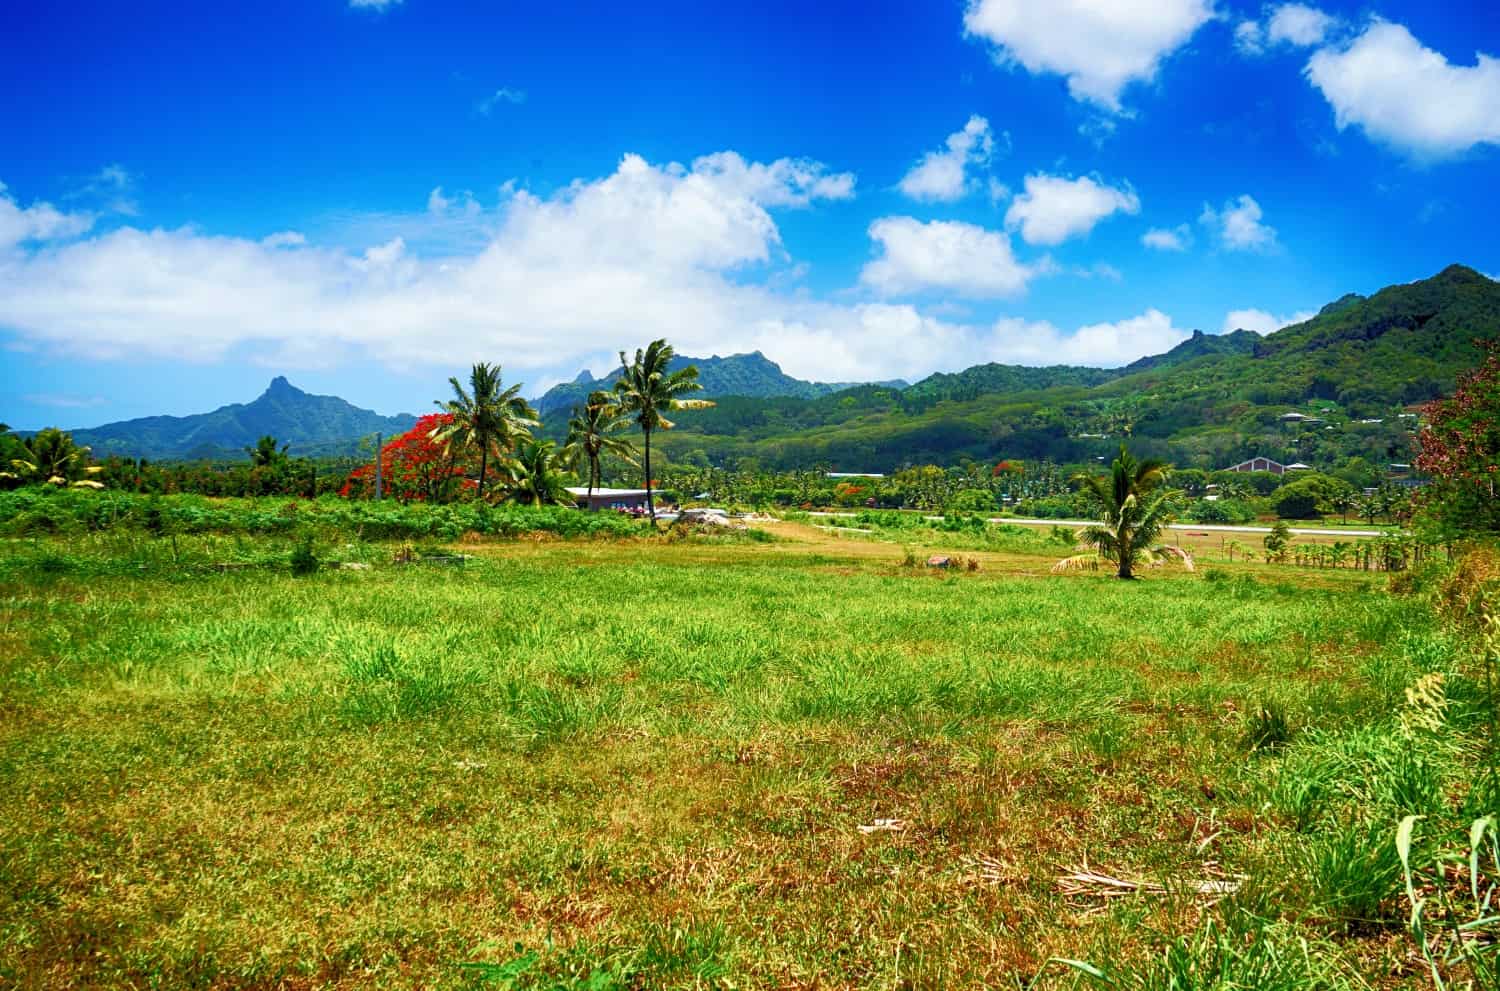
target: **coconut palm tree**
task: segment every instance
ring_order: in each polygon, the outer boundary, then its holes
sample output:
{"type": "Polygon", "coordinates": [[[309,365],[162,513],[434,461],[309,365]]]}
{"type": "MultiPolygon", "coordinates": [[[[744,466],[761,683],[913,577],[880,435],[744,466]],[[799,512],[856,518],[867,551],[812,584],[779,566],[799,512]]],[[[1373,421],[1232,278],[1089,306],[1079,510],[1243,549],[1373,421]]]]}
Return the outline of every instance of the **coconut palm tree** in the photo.
{"type": "Polygon", "coordinates": [[[478,362],[472,366],[468,391],[455,376],[449,379],[455,397],[447,402],[437,401],[437,405],[453,417],[452,422],[434,429],[431,436],[444,444],[445,450],[453,443],[479,453],[480,465],[477,494],[483,500],[490,457],[502,462],[519,440],[530,438],[530,428],[540,425],[536,413],[520,394],[521,384],[502,389],[501,366],[478,362]]]}
{"type": "Polygon", "coordinates": [[[90,449],[76,445],[71,435],[57,428],[46,428],[21,442],[21,456],[11,460],[9,471],[0,472],[0,478],[22,482],[33,482],[85,488],[103,488],[102,484],[88,477],[103,471],[102,467],[88,465],[90,449]]]}
{"type": "Polygon", "coordinates": [[[281,464],[287,460],[288,444],[278,445],[277,439],[270,435],[262,435],[254,446],[243,448],[254,467],[267,467],[281,464]]]}
{"type": "Polygon", "coordinates": [[[1116,564],[1119,579],[1133,579],[1136,566],[1174,556],[1192,571],[1191,557],[1179,548],[1155,543],[1170,522],[1174,494],[1162,489],[1168,466],[1156,459],[1136,460],[1123,444],[1108,476],[1077,475],[1075,480],[1084,496],[1092,503],[1101,521],[1081,530],[1081,542],[1095,549],[1095,553],[1064,559],[1053,569],[1057,571],[1098,567],[1100,560],[1116,564]]]}
{"type": "Polygon", "coordinates": [[[630,416],[621,409],[614,396],[606,391],[595,391],[588,396],[585,406],[581,408],[575,407],[568,424],[568,433],[560,453],[564,463],[575,468],[585,459],[589,465],[588,483],[589,497],[602,481],[601,458],[604,453],[610,453],[633,466],[637,464],[633,445],[623,438],[612,436],[629,425],[630,416]]]}
{"type": "Polygon", "coordinates": [[[685,394],[701,389],[696,366],[690,366],[672,372],[669,367],[676,351],[663,339],[657,339],[643,350],[637,349],[633,362],[627,360],[625,352],[620,352],[622,369],[620,378],[615,387],[621,411],[635,420],[642,430],[644,441],[643,449],[648,513],[655,519],[650,456],[651,433],[656,429],[671,430],[675,425],[662,414],[674,410],[707,408],[714,405],[711,401],[680,398],[685,394]]]}
{"type": "Polygon", "coordinates": [[[527,439],[519,443],[511,470],[513,478],[508,497],[519,504],[537,506],[570,504],[572,499],[566,488],[567,475],[560,467],[555,452],[555,442],[527,439]]]}

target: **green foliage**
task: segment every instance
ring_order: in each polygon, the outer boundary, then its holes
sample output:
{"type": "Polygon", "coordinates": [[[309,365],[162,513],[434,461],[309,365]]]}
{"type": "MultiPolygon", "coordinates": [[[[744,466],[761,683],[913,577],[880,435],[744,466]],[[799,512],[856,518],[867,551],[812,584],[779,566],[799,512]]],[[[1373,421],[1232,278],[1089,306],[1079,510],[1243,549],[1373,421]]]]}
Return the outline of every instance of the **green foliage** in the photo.
{"type": "Polygon", "coordinates": [[[1289,524],[1283,519],[1279,519],[1272,524],[1270,531],[1262,538],[1268,560],[1284,561],[1293,538],[1289,524]]]}
{"type": "Polygon", "coordinates": [[[1080,538],[1084,544],[1095,549],[1101,558],[1116,565],[1118,578],[1133,578],[1133,570],[1161,552],[1154,544],[1172,519],[1173,493],[1156,491],[1164,484],[1168,467],[1157,460],[1137,461],[1123,444],[1108,476],[1079,476],[1080,492],[1091,501],[1101,523],[1084,527],[1080,538]]]}
{"type": "Polygon", "coordinates": [[[376,539],[455,539],[467,532],[506,537],[543,531],[565,537],[626,536],[640,532],[640,524],[621,514],[583,512],[566,507],[491,506],[473,503],[439,505],[360,502],[327,497],[316,500],[274,499],[240,500],[211,500],[193,496],[150,496],[116,492],[87,493],[70,490],[23,489],[0,493],[0,533],[19,536],[37,533],[78,533],[141,529],[152,533],[272,535],[297,533],[302,527],[376,539]]]}
{"type": "Polygon", "coordinates": [[[306,533],[299,539],[289,558],[289,562],[292,574],[298,576],[304,576],[316,572],[319,566],[319,561],[313,550],[313,537],[311,533],[306,533]]]}
{"type": "Polygon", "coordinates": [[[1353,496],[1352,486],[1340,479],[1310,472],[1286,484],[1276,491],[1272,504],[1277,515],[1283,519],[1308,519],[1338,511],[1340,505],[1349,505],[1342,500],[1353,496]]]}

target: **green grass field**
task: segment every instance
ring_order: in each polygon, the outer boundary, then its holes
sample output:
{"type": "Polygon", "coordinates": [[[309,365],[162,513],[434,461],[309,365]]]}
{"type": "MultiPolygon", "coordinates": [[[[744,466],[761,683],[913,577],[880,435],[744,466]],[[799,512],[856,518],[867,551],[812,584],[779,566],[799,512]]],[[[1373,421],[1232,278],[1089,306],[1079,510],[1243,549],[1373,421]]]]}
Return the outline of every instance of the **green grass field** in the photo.
{"type": "MultiPolygon", "coordinates": [[[[1430,980],[1413,949],[1393,835],[1403,813],[1428,814],[1428,834],[1461,831],[1478,802],[1471,787],[1478,689],[1463,673],[1473,651],[1420,598],[1388,595],[1383,575],[1234,567],[1120,583],[1102,576],[1048,576],[1048,548],[978,545],[979,572],[902,567],[903,547],[783,523],[771,543],[727,538],[470,541],[466,566],[392,565],[390,543],[320,548],[374,566],[295,577],[283,566],[217,572],[183,565],[229,554],[227,538],[184,537],[175,564],[161,541],[124,533],[15,539],[0,546],[0,983],[28,987],[1068,988],[1095,980],[1052,957],[1086,961],[1133,987],[1417,987],[1430,980]],[[1430,672],[1445,674],[1440,702],[1408,701],[1407,688],[1430,672]],[[1064,877],[1085,870],[1148,886],[1133,892],[1064,877]]],[[[233,545],[281,562],[291,543],[266,536],[233,545]]]]}

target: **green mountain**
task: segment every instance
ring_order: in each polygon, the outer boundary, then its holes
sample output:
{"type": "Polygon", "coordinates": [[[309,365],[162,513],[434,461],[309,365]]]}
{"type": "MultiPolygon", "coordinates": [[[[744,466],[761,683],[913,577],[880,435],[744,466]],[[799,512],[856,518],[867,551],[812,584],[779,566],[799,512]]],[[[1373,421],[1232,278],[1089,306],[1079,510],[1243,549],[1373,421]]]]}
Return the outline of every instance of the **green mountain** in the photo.
{"type": "Polygon", "coordinates": [[[1500,338],[1500,284],[1456,264],[1427,280],[1387,288],[1369,297],[1346,295],[1309,320],[1262,337],[1244,330],[1227,335],[1195,335],[1172,350],[1113,370],[982,365],[951,375],[935,375],[904,389],[863,386],[820,397],[721,400],[715,409],[682,414],[677,430],[660,434],[661,451],[673,460],[785,468],[822,466],[846,471],[890,471],[904,465],[1012,458],[1080,462],[1108,453],[1128,430],[1132,445],[1185,466],[1221,467],[1257,453],[1325,468],[1355,457],[1374,465],[1410,460],[1416,416],[1408,407],[1451,392],[1458,373],[1478,363],[1474,340],[1500,338]],[[1316,420],[1309,425],[1287,425],[1280,416],[1295,409],[1316,420]]]}
{"type": "MultiPolygon", "coordinates": [[[[1128,432],[1132,446],[1184,466],[1221,467],[1256,454],[1328,468],[1358,457],[1371,465],[1410,460],[1417,419],[1415,405],[1450,392],[1459,373],[1478,363],[1474,340],[1500,338],[1500,284],[1456,264],[1427,280],[1390,287],[1368,297],[1346,294],[1311,319],[1264,337],[1243,330],[1222,336],[1197,333],[1169,351],[1116,369],[982,365],[916,382],[842,385],[798,381],[760,353],[703,359],[679,358],[675,365],[695,364],[715,408],[681,413],[677,429],[657,435],[660,452],[676,462],[792,468],[822,466],[844,471],[890,471],[905,465],[1013,458],[1077,463],[1108,454],[1128,432]],[[1294,410],[1311,419],[1289,424],[1282,416],[1294,410]]],[[[97,453],[180,459],[237,457],[263,433],[291,444],[294,455],[349,454],[363,435],[409,429],[413,416],[383,417],[334,397],[308,395],[278,376],[257,400],[189,417],[150,417],[73,432],[97,453]]],[[[571,406],[614,380],[585,373],[541,397],[545,436],[561,437],[571,406]]]]}
{"type": "Polygon", "coordinates": [[[289,445],[291,455],[326,456],[354,453],[360,438],[379,431],[389,435],[405,431],[416,422],[411,415],[384,416],[354,406],[337,397],[311,395],[291,385],[284,377],[276,376],[261,396],[247,404],[229,404],[208,413],[185,416],[156,416],[118,422],[72,432],[76,442],[90,446],[97,458],[113,454],[154,459],[205,459],[244,458],[243,448],[254,444],[259,437],[268,434],[289,445]]]}
{"type": "MultiPolygon", "coordinates": [[[[691,365],[697,367],[704,398],[729,396],[811,398],[851,388],[852,383],[820,383],[801,380],[785,374],[778,364],[756,351],[751,353],[707,358],[676,357],[671,364],[673,371],[691,365]]],[[[619,375],[618,370],[603,378],[597,378],[585,369],[573,381],[553,386],[533,404],[544,417],[582,404],[590,391],[612,388],[619,375]]],[[[904,387],[904,382],[886,383],[904,387]]]]}

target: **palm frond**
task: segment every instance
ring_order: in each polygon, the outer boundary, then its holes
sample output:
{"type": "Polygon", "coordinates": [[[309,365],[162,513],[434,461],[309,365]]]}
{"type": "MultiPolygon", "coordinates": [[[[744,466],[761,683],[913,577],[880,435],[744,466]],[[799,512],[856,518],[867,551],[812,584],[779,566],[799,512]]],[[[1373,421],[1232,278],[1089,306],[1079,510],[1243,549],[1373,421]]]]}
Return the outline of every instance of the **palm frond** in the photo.
{"type": "Polygon", "coordinates": [[[1082,571],[1099,571],[1103,559],[1098,553],[1069,556],[1055,563],[1050,570],[1055,574],[1082,571]]]}

